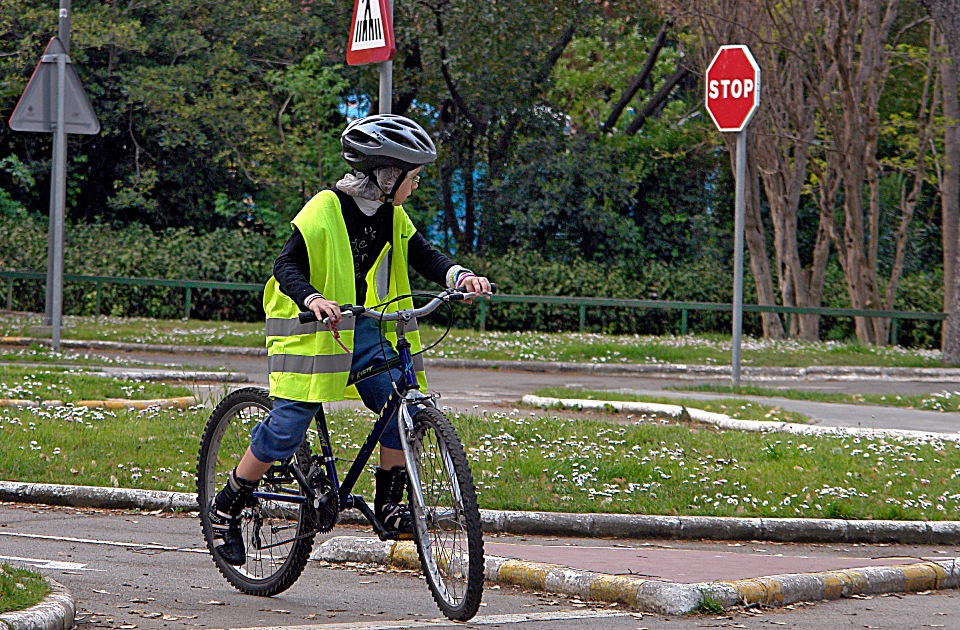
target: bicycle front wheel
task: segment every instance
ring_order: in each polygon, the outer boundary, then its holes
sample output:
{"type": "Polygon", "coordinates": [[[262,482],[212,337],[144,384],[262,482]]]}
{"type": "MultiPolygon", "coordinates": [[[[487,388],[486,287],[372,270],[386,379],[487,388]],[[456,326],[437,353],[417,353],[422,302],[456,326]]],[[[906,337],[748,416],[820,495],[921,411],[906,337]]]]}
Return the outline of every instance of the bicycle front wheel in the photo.
{"type": "Polygon", "coordinates": [[[452,620],[465,621],[471,619],[479,608],[483,586],[484,565],[481,523],[473,479],[461,442],[449,420],[436,408],[423,408],[413,415],[413,434],[410,443],[416,470],[411,471],[410,502],[413,510],[414,535],[422,568],[435,601],[445,616],[452,620]]]}
{"type": "MultiPolygon", "coordinates": [[[[240,566],[228,565],[214,551],[214,542],[207,509],[217,492],[227,481],[228,475],[239,462],[248,447],[250,430],[259,422],[265,420],[273,405],[268,393],[260,388],[243,388],[228,395],[214,410],[202,438],[198,459],[197,486],[203,535],[218,569],[231,585],[244,593],[269,597],[286,590],[297,580],[309,559],[315,532],[309,506],[297,481],[288,473],[268,474],[257,492],[272,495],[272,499],[256,498],[253,505],[245,508],[241,516],[241,531],[246,552],[246,562],[240,566]]],[[[293,463],[307,476],[311,466],[309,445],[305,440],[294,456],[293,463]]]]}

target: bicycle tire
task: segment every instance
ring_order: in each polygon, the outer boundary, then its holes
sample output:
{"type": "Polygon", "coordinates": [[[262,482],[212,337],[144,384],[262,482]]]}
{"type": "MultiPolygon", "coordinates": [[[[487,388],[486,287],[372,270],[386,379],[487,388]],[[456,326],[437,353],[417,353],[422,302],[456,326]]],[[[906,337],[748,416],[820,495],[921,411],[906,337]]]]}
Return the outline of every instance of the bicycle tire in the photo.
{"type": "MultiPolygon", "coordinates": [[[[229,473],[239,462],[249,444],[249,433],[255,424],[264,419],[272,408],[272,402],[266,390],[252,387],[235,390],[221,401],[211,415],[204,432],[198,456],[197,487],[203,537],[219,571],[229,583],[241,592],[261,596],[272,596],[289,588],[300,576],[309,559],[314,537],[311,509],[305,504],[254,499],[254,504],[243,511],[241,529],[247,554],[246,563],[240,566],[228,565],[214,551],[214,542],[206,507],[226,481],[229,473]]],[[[293,483],[261,485],[258,491],[287,493],[294,497],[304,495],[298,484],[293,483]]],[[[294,462],[306,476],[311,466],[309,444],[305,439],[294,456],[294,462]]]]}
{"type": "Polygon", "coordinates": [[[443,614],[451,620],[467,621],[477,613],[482,598],[484,569],[482,529],[475,488],[468,462],[458,435],[449,420],[438,409],[427,407],[416,412],[413,417],[413,433],[410,444],[416,467],[410,474],[411,485],[409,496],[413,514],[414,534],[421,566],[434,599],[443,614]],[[420,494],[415,491],[414,484],[419,484],[420,494]]]}

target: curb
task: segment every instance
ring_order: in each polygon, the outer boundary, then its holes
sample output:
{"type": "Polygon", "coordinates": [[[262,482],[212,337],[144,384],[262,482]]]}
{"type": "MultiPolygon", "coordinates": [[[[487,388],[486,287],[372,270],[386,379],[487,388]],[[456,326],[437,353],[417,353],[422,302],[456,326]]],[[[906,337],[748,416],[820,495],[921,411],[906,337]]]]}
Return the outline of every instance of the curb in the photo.
{"type": "Polygon", "coordinates": [[[678,405],[622,401],[608,401],[577,399],[562,399],[524,395],[520,401],[524,404],[539,407],[550,407],[558,405],[568,408],[591,409],[605,409],[671,416],[675,419],[686,417],[695,421],[714,425],[721,429],[758,432],[781,432],[799,435],[822,436],[852,436],[872,438],[883,437],[894,437],[906,439],[935,440],[960,442],[960,433],[945,433],[889,429],[875,429],[815,426],[795,423],[745,420],[734,419],[727,415],[678,405]]]}
{"type": "MultiPolygon", "coordinates": [[[[533,372],[564,372],[594,374],[634,374],[647,376],[697,379],[708,377],[729,377],[732,372],[731,366],[720,366],[673,364],[622,364],[526,361],[496,361],[469,359],[432,358],[426,357],[423,362],[429,367],[461,369],[494,369],[533,372]]],[[[870,380],[932,382],[960,380],[960,368],[934,368],[827,366],[813,366],[803,368],[779,367],[743,367],[740,374],[745,378],[760,380],[778,378],[795,378],[809,380],[870,380]]],[[[155,352],[178,354],[221,354],[245,356],[267,356],[266,348],[218,346],[182,346],[170,344],[143,344],[111,341],[61,340],[61,347],[76,348],[155,352]]],[[[50,339],[27,337],[0,337],[0,345],[50,345],[50,339]]]]}
{"type": "MultiPolygon", "coordinates": [[[[535,512],[480,510],[484,532],[526,535],[619,538],[649,538],[683,540],[763,541],[768,542],[946,544],[955,545],[960,538],[960,521],[911,521],[689,516],[671,516],[595,513],[535,512]]],[[[197,494],[150,490],[0,481],[0,501],[83,507],[194,512],[198,509],[197,494]]],[[[366,521],[355,510],[341,514],[340,523],[365,525],[366,521]]]]}
{"type": "MultiPolygon", "coordinates": [[[[597,573],[553,564],[530,562],[495,556],[485,556],[484,579],[499,584],[508,584],[531,590],[561,594],[587,600],[622,604],[641,611],[669,615],[680,615],[697,611],[705,604],[720,605],[725,609],[742,605],[782,606],[797,602],[836,599],[858,595],[960,588],[960,569],[957,558],[906,565],[861,568],[815,573],[777,575],[751,579],[684,584],[597,573]]],[[[352,562],[378,564],[403,569],[420,570],[416,547],[412,542],[383,541],[373,538],[339,536],[327,540],[311,553],[311,560],[339,563],[352,562]]]]}
{"type": "Polygon", "coordinates": [[[76,611],[75,601],[71,593],[61,584],[46,576],[46,580],[50,587],[51,591],[42,602],[30,608],[20,611],[0,614],[0,626],[5,625],[16,630],[69,630],[74,626],[76,611]]]}
{"type": "Polygon", "coordinates": [[[114,399],[79,401],[68,403],[57,400],[34,401],[30,400],[8,399],[0,399],[0,407],[35,408],[55,408],[72,407],[77,408],[82,407],[108,409],[145,409],[153,407],[186,409],[198,403],[193,396],[162,399],[135,400],[125,399],[114,399]]]}
{"type": "Polygon", "coordinates": [[[0,501],[31,503],[77,507],[85,507],[115,509],[140,509],[146,511],[198,511],[197,494],[137,489],[98,487],[54,484],[44,484],[0,481],[0,501]]]}

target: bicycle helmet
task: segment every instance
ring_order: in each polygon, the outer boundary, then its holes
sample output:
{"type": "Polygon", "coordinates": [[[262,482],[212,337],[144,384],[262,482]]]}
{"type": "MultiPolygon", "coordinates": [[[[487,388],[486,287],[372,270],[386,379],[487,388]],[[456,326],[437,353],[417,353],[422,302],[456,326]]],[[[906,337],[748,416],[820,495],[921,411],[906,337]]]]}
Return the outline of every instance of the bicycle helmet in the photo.
{"type": "Polygon", "coordinates": [[[436,160],[437,156],[435,145],[423,128],[411,119],[402,116],[389,114],[379,114],[356,120],[349,124],[341,135],[342,157],[356,171],[368,173],[379,167],[388,166],[396,167],[408,172],[436,160]]]}

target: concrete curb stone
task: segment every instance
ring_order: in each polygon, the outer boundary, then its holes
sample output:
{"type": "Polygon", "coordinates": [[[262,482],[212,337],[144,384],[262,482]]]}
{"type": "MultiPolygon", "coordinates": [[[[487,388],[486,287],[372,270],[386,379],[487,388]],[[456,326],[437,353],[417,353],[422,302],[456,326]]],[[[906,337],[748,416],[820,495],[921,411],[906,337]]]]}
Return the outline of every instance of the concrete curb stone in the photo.
{"type": "Polygon", "coordinates": [[[0,625],[4,624],[15,630],[69,630],[74,626],[76,611],[75,601],[71,593],[61,584],[50,578],[45,578],[50,587],[51,591],[43,601],[33,607],[20,611],[0,614],[0,625]]]}
{"type": "Polygon", "coordinates": [[[137,489],[99,487],[58,484],[46,484],[0,481],[0,501],[31,503],[77,507],[86,507],[112,509],[138,509],[146,511],[197,511],[197,494],[137,489]]]}
{"type": "MultiPolygon", "coordinates": [[[[616,538],[653,538],[683,540],[752,540],[772,542],[864,543],[955,544],[960,540],[960,521],[913,521],[768,518],[639,515],[635,514],[536,512],[481,510],[481,518],[485,532],[525,535],[616,538]]],[[[0,481],[0,501],[83,507],[193,512],[198,510],[197,494],[151,490],[0,481]]],[[[357,511],[347,511],[341,515],[341,522],[348,524],[367,524],[357,511]]]]}
{"type": "MultiPolygon", "coordinates": [[[[895,593],[958,588],[960,584],[960,567],[956,558],[905,565],[860,568],[815,573],[779,575],[750,579],[689,584],[682,584],[624,576],[607,575],[553,564],[530,562],[495,556],[485,556],[484,578],[492,582],[608,603],[619,603],[635,609],[667,615],[680,615],[696,611],[706,602],[720,605],[725,609],[740,605],[782,606],[802,601],[816,601],[865,594],[895,593]]],[[[326,540],[311,553],[311,560],[338,563],[354,562],[383,565],[406,569],[419,569],[416,547],[412,542],[382,541],[372,538],[341,536],[326,540]]]]}
{"type": "Polygon", "coordinates": [[[815,426],[795,423],[760,421],[734,419],[726,415],[693,408],[667,404],[624,401],[609,401],[578,399],[564,399],[526,395],[521,398],[522,403],[530,406],[550,408],[559,405],[566,408],[583,409],[608,409],[645,414],[666,415],[676,418],[688,418],[694,421],[710,424],[722,429],[765,433],[780,432],[798,435],[823,436],[852,436],[872,438],[881,438],[886,437],[904,439],[935,440],[960,442],[960,432],[950,433],[943,433],[907,430],[850,428],[846,427],[815,426]]]}

